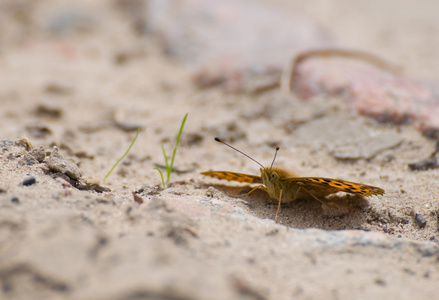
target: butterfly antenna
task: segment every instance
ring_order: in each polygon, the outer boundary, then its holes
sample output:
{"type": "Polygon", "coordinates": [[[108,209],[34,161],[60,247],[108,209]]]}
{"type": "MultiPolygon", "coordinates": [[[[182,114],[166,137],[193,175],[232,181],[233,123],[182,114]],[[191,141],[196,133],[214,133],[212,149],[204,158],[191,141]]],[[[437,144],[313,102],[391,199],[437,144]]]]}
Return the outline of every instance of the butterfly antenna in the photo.
{"type": "Polygon", "coordinates": [[[281,147],[276,147],[275,155],[271,165],[270,169],[272,169],[274,163],[278,152],[280,148],[281,147]]]}
{"type": "Polygon", "coordinates": [[[241,151],[237,149],[230,145],[218,138],[215,138],[215,141],[219,142],[226,145],[227,146],[238,152],[255,162],[263,168],[264,168],[264,166],[254,159],[248,155],[241,151]]]}

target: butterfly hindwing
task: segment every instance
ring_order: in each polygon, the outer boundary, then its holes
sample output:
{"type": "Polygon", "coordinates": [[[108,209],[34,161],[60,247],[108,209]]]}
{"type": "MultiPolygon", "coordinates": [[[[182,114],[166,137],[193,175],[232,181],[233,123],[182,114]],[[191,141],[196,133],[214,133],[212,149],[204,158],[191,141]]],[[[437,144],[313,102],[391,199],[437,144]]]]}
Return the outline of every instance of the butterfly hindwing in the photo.
{"type": "Polygon", "coordinates": [[[294,177],[285,179],[292,183],[296,183],[299,185],[306,186],[323,194],[327,195],[338,192],[343,192],[365,196],[378,195],[384,194],[384,190],[380,188],[363,184],[352,182],[336,179],[315,177],[294,177]]]}
{"type": "Polygon", "coordinates": [[[209,171],[207,172],[203,172],[200,174],[207,176],[212,177],[223,180],[234,181],[253,184],[261,184],[263,179],[259,176],[240,173],[231,172],[227,171],[209,171]]]}

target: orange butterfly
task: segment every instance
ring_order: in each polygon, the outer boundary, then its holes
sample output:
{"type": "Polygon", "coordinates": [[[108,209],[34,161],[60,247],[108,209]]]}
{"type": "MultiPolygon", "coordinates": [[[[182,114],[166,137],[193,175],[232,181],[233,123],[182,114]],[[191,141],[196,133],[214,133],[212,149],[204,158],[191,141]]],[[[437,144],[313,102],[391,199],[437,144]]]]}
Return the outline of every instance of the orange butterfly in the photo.
{"type": "Polygon", "coordinates": [[[342,192],[364,196],[380,195],[384,194],[384,190],[380,188],[363,184],[336,179],[316,177],[296,177],[287,170],[279,168],[273,168],[273,166],[279,146],[276,149],[276,153],[270,168],[264,167],[258,162],[246,154],[217,138],[215,138],[216,141],[224,144],[249,158],[261,166],[261,176],[224,171],[215,171],[203,172],[200,174],[220,179],[255,184],[261,184],[242,196],[248,195],[259,188],[265,190],[271,198],[279,201],[275,217],[277,223],[277,218],[280,208],[282,202],[287,203],[304,198],[312,198],[328,206],[328,203],[320,198],[322,198],[334,193],[342,192]]]}

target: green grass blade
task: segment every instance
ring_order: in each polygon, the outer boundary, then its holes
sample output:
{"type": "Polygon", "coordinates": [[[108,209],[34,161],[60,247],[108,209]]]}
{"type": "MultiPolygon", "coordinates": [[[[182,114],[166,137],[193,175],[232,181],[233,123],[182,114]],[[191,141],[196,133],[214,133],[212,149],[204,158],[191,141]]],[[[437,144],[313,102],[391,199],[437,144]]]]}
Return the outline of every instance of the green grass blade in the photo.
{"type": "Polygon", "coordinates": [[[174,149],[172,158],[171,163],[168,170],[168,165],[167,168],[167,181],[169,181],[173,166],[174,161],[179,143],[181,135],[183,131],[184,126],[188,115],[188,113],[187,113],[184,118],[181,125],[176,141],[176,143],[174,149]]]}
{"type": "Polygon", "coordinates": [[[165,162],[167,173],[169,168],[168,162],[168,160],[163,144],[160,146],[162,146],[162,150],[165,160],[165,162]]]}
{"type": "Polygon", "coordinates": [[[153,168],[153,169],[158,171],[161,177],[163,188],[164,189],[166,188],[164,179],[162,171],[158,168],[153,168]]]}
{"type": "Polygon", "coordinates": [[[123,156],[115,163],[111,169],[107,174],[103,180],[104,183],[105,181],[109,175],[110,175],[115,168],[123,159],[129,152],[130,150],[134,144],[140,132],[140,128],[138,128],[137,131],[136,135],[131,143],[129,147],[123,156]]]}

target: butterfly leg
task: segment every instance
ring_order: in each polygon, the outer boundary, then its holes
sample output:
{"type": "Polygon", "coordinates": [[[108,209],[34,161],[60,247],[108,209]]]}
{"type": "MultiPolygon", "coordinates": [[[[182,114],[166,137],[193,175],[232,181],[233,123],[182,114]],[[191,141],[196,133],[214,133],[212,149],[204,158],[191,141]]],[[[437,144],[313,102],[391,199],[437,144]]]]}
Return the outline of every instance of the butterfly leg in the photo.
{"type": "Polygon", "coordinates": [[[292,201],[296,200],[299,193],[302,188],[300,185],[295,192],[292,198],[292,201]]]}
{"type": "MultiPolygon", "coordinates": [[[[277,224],[277,218],[280,210],[282,198],[282,189],[280,189],[280,192],[278,205],[275,217],[275,221],[277,224]]],[[[295,192],[292,199],[294,200],[292,201],[296,200],[297,196],[298,196],[299,192],[302,187],[298,187],[298,188],[295,192]]]]}
{"type": "Polygon", "coordinates": [[[280,211],[282,196],[282,189],[280,189],[279,201],[275,217],[275,221],[277,224],[277,219],[279,211],[280,211]]]}

